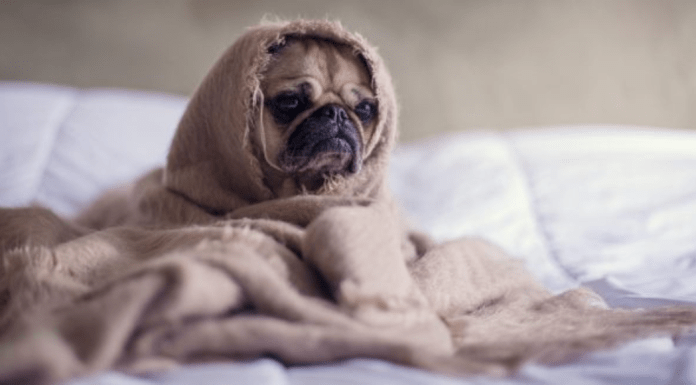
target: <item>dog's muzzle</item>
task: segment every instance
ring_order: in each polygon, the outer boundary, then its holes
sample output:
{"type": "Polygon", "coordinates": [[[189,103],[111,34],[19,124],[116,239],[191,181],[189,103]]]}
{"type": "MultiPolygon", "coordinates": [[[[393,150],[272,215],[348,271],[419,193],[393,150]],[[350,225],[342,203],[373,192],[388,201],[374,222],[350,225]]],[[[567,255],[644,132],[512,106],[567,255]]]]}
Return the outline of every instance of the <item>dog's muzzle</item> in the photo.
{"type": "Polygon", "coordinates": [[[328,104],[318,109],[296,127],[295,131],[290,135],[285,149],[279,157],[280,164],[284,171],[291,173],[316,173],[321,175],[336,173],[357,173],[360,169],[362,161],[362,151],[361,138],[355,125],[344,108],[337,104],[328,104]]]}

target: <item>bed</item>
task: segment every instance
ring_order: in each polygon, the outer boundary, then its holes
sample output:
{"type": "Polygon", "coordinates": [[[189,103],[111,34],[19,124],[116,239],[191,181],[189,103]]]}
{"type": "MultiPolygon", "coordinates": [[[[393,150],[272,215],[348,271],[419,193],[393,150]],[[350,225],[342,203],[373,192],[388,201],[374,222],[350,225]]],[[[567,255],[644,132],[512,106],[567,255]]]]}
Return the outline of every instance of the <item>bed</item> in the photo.
{"type": "MultiPolygon", "coordinates": [[[[696,305],[696,131],[646,127],[597,125],[533,128],[505,131],[481,130],[452,133],[419,142],[399,145],[391,162],[390,185],[412,223],[441,241],[467,235],[490,239],[527,264],[528,268],[554,293],[584,284],[601,294],[610,306],[635,308],[677,304],[696,305]]],[[[163,162],[175,128],[186,102],[183,97],[118,89],[82,89],[42,84],[0,82],[0,206],[44,205],[69,218],[106,189],[128,181],[163,162]],[[131,141],[136,133],[145,140],[131,141]]],[[[655,338],[633,342],[613,351],[598,352],[562,366],[525,365],[513,378],[494,379],[482,377],[453,378],[375,360],[359,359],[322,365],[287,367],[272,359],[187,366],[141,378],[113,372],[72,380],[66,384],[318,384],[675,384],[696,383],[696,337],[686,336],[678,338],[655,338]]]]}

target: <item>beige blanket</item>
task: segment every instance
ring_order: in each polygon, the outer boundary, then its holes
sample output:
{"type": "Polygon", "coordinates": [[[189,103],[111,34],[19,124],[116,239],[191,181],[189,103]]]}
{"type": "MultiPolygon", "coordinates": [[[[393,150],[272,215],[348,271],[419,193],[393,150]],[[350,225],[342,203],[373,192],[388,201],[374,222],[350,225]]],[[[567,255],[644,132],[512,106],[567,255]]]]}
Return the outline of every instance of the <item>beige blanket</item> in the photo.
{"type": "Polygon", "coordinates": [[[41,208],[0,209],[0,383],[49,382],[108,369],[143,372],[191,362],[232,360],[271,356],[289,365],[327,362],[353,357],[372,357],[453,374],[506,374],[527,360],[557,364],[593,349],[607,348],[629,339],[651,335],[683,333],[696,323],[696,310],[688,308],[645,310],[608,310],[598,296],[582,288],[554,296],[537,283],[523,267],[491,244],[468,238],[436,246],[425,236],[408,230],[390,197],[386,184],[388,158],[396,137],[396,103],[389,75],[376,51],[359,36],[347,32],[339,24],[322,21],[297,21],[256,26],[235,43],[222,57],[194,95],[175,135],[165,169],[153,171],[131,186],[107,194],[75,221],[66,221],[41,208]],[[379,104],[378,126],[364,148],[362,172],[349,177],[334,179],[319,191],[279,199],[265,186],[257,120],[264,101],[259,86],[270,48],[290,35],[320,38],[348,44],[363,58],[370,71],[379,104]]]}

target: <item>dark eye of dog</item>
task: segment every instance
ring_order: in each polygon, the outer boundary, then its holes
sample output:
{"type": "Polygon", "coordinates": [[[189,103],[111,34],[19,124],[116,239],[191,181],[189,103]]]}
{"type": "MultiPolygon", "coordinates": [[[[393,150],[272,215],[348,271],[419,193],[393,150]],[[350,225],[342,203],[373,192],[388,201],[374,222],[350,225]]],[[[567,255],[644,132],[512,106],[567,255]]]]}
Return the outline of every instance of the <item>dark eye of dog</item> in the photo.
{"type": "Polygon", "coordinates": [[[291,111],[295,109],[299,106],[300,102],[300,97],[292,93],[287,95],[281,95],[276,98],[276,106],[279,110],[286,111],[291,111]]]}
{"type": "Polygon", "coordinates": [[[377,111],[376,104],[374,101],[368,100],[364,100],[356,106],[354,110],[356,114],[363,124],[369,123],[374,117],[377,111]]]}
{"type": "Polygon", "coordinates": [[[266,104],[277,123],[285,125],[291,123],[298,115],[309,107],[309,101],[307,96],[303,93],[294,92],[283,92],[265,103],[266,104]]]}

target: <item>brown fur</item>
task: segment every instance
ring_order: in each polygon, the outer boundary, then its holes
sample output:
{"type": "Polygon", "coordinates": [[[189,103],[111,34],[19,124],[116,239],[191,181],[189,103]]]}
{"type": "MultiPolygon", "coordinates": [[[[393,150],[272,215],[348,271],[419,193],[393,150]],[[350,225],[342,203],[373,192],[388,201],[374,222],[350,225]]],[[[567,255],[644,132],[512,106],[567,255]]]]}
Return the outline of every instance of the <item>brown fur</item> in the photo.
{"type": "MultiPolygon", "coordinates": [[[[301,179],[285,171],[283,157],[289,139],[301,123],[322,107],[331,104],[343,107],[348,114],[360,137],[360,144],[364,147],[374,132],[375,120],[363,125],[353,110],[364,99],[374,99],[369,73],[364,65],[348,46],[324,40],[295,38],[285,43],[274,56],[264,72],[261,84],[262,94],[266,101],[277,95],[296,89],[302,85],[308,86],[310,95],[309,104],[312,106],[303,112],[286,127],[277,124],[268,108],[264,109],[263,116],[256,136],[261,152],[261,165],[266,184],[277,198],[296,195],[306,188],[301,179]]],[[[310,171],[332,166],[332,162],[342,166],[345,160],[332,158],[326,159],[317,157],[310,160],[307,167],[310,171]]]]}

